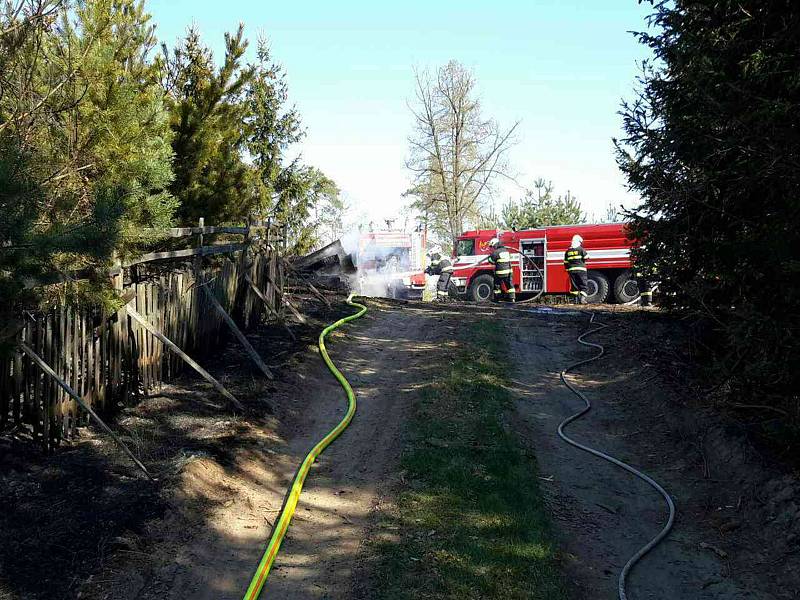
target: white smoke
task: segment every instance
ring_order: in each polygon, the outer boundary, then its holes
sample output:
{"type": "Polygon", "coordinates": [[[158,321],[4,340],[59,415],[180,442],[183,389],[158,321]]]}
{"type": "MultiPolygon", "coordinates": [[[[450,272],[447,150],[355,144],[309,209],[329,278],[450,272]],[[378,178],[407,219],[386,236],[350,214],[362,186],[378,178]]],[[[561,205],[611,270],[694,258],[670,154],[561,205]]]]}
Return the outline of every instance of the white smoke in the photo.
{"type": "Polygon", "coordinates": [[[410,277],[415,271],[411,270],[410,257],[410,250],[405,248],[384,247],[376,244],[368,245],[368,252],[364,255],[360,242],[364,234],[368,232],[354,228],[340,237],[340,242],[345,252],[351,255],[357,273],[349,275],[349,283],[350,289],[360,295],[372,297],[391,297],[392,283],[401,284],[404,277],[410,277]]]}
{"type": "Polygon", "coordinates": [[[354,260],[356,259],[359,248],[359,241],[361,234],[360,229],[354,228],[340,236],[339,240],[345,252],[353,256],[354,260]]]}
{"type": "Polygon", "coordinates": [[[385,275],[377,273],[373,273],[366,275],[361,275],[360,273],[355,276],[356,281],[354,281],[352,289],[357,290],[358,294],[362,296],[373,297],[390,297],[390,278],[385,275]]]}

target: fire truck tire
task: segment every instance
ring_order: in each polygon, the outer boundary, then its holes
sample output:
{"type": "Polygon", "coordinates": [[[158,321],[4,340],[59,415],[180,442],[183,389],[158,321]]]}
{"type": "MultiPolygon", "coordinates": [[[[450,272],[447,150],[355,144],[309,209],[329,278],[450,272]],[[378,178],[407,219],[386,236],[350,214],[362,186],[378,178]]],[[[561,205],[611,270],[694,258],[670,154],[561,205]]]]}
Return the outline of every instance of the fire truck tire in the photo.
{"type": "Polygon", "coordinates": [[[636,281],[632,276],[631,271],[627,270],[615,278],[614,287],[614,295],[616,300],[622,304],[626,304],[638,298],[639,294],[638,285],[636,281]]]}
{"type": "Polygon", "coordinates": [[[469,287],[467,295],[470,300],[480,303],[485,303],[492,300],[494,281],[493,276],[489,274],[483,274],[474,278],[469,287]]]}
{"type": "Polygon", "coordinates": [[[593,304],[598,303],[602,303],[606,301],[609,295],[610,285],[608,278],[602,273],[598,271],[590,271],[588,273],[588,287],[587,291],[588,295],[587,299],[589,303],[593,304]]]}

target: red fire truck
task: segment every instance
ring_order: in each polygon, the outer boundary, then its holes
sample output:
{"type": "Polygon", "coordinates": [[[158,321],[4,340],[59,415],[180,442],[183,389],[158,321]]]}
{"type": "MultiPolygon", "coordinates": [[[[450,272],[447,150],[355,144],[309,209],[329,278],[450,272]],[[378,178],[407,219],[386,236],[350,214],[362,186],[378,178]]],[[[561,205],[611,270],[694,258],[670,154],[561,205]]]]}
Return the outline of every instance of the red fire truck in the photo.
{"type": "Polygon", "coordinates": [[[630,250],[633,242],[628,238],[625,223],[611,223],[544,227],[539,229],[515,231],[481,230],[467,231],[458,237],[455,252],[456,257],[450,291],[479,303],[491,300],[493,285],[493,266],[485,260],[491,252],[488,242],[495,237],[499,237],[501,244],[512,250],[513,280],[517,294],[528,295],[539,293],[568,293],[569,279],[563,264],[564,254],[576,233],[582,236],[584,247],[588,253],[588,299],[592,304],[614,300],[626,303],[638,295],[637,285],[631,274],[630,250]]]}

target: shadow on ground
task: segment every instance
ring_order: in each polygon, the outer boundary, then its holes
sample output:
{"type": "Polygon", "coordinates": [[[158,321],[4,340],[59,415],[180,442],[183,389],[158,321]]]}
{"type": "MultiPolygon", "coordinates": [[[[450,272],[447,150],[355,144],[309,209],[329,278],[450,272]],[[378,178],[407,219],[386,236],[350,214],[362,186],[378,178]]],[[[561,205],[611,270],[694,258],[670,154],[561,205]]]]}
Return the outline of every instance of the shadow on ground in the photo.
{"type": "Polygon", "coordinates": [[[248,336],[269,363],[279,356],[288,364],[276,365],[277,381],[267,383],[253,371],[246,355],[231,342],[221,344],[218,355],[198,359],[247,406],[247,415],[234,415],[224,400],[204,382],[186,373],[159,393],[120,411],[112,420],[112,426],[159,480],[150,482],[108,438],[91,428],[82,429],[79,438],[48,456],[20,435],[3,435],[0,444],[0,598],[48,599],[75,598],[81,588],[103,589],[105,580],[114,576],[108,568],[126,560],[135,561],[148,556],[151,544],[160,541],[147,539],[162,521],[184,521],[188,527],[201,523],[219,507],[230,500],[223,495],[178,494],[194,462],[216,464],[229,478],[253,481],[247,466],[252,460],[270,461],[271,446],[278,446],[275,392],[286,386],[293,367],[305,359],[306,348],[315,341],[321,323],[350,311],[343,307],[326,312],[309,303],[310,323],[293,327],[299,342],[291,345],[281,327],[264,325],[248,336]]]}
{"type": "MultiPolygon", "coordinates": [[[[344,396],[314,350],[320,327],[353,310],[337,302],[331,312],[311,300],[303,306],[310,324],[293,326],[300,340],[291,345],[280,327],[263,327],[247,335],[278,376],[271,383],[254,374],[246,356],[232,342],[200,361],[247,405],[247,414],[237,415],[203,382],[188,376],[118,415],[115,426],[160,478],[148,483],[106,439],[89,430],[74,444],[46,457],[22,441],[0,438],[0,589],[1,599],[81,599],[239,599],[257,564],[300,458],[345,412],[344,396]]],[[[436,375],[465,319],[484,318],[503,324],[508,336],[518,410],[507,425],[536,450],[553,517],[564,532],[565,564],[592,568],[590,580],[576,580],[575,597],[605,597],[628,553],[663,516],[659,503],[611,472],[550,444],[558,419],[576,408],[576,399],[558,391],[557,371],[582,353],[573,340],[585,324],[584,315],[543,315],[503,308],[409,305],[372,301],[370,313],[331,337],[329,351],[359,393],[359,411],[352,425],[312,469],[298,511],[268,584],[269,598],[370,598],[370,590],[353,583],[370,571],[372,558],[364,547],[401,482],[398,468],[408,408],[436,375]],[[592,584],[600,595],[579,595],[592,584]],[[598,494],[600,476],[607,491],[598,494]],[[609,547],[608,534],[620,543],[609,547]]],[[[800,519],[797,481],[764,462],[723,420],[687,399],[687,362],[679,328],[664,315],[619,311],[603,315],[617,327],[599,335],[613,359],[579,371],[576,380],[600,401],[590,420],[575,427],[576,436],[590,436],[651,472],[676,494],[681,514],[666,554],[654,554],[650,568],[677,574],[692,598],[723,598],[733,580],[781,599],[796,591],[797,556],[789,537],[800,519]],[[727,553],[725,558],[698,546],[701,541],[727,553]]],[[[635,586],[647,584],[650,570],[635,572],[635,586]]],[[[392,531],[380,532],[391,543],[392,531]]]]}

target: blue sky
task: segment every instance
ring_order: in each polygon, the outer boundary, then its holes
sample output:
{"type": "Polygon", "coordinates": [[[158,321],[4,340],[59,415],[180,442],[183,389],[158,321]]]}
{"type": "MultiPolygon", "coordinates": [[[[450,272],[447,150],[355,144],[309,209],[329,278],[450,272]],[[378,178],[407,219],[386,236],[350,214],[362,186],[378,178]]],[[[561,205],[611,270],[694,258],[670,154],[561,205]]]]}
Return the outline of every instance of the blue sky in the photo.
{"type": "MultiPolygon", "coordinates": [[[[252,50],[259,35],[269,38],[274,56],[287,70],[291,99],[299,108],[308,133],[301,150],[305,161],[322,169],[338,183],[349,200],[355,217],[378,220],[399,215],[405,202],[401,197],[410,182],[404,166],[411,123],[407,102],[413,96],[413,67],[434,68],[454,58],[475,72],[484,113],[507,126],[520,119],[519,142],[508,155],[519,182],[529,186],[538,175],[552,180],[558,193],[570,188],[590,214],[604,215],[608,203],[634,205],[637,199],[625,190],[624,180],[615,165],[611,137],[620,135],[621,120],[617,113],[621,98],[631,97],[639,62],[650,54],[627,31],[644,29],[649,5],[640,6],[635,0],[501,0],[478,2],[444,0],[381,2],[355,0],[290,2],[151,0],[147,3],[161,40],[171,45],[193,22],[215,52],[221,53],[223,34],[244,21],[252,50]]],[[[496,203],[522,193],[514,184],[501,185],[496,203]]]]}

